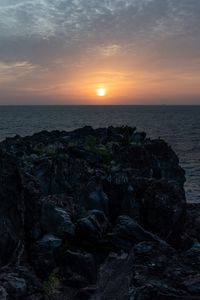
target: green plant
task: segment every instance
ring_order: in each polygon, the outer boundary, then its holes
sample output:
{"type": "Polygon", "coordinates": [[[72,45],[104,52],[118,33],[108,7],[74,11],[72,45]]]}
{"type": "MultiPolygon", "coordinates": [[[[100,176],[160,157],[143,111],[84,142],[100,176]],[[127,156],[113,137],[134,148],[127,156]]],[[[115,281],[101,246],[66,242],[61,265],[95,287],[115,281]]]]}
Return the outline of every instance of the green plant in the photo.
{"type": "Polygon", "coordinates": [[[50,295],[56,293],[58,289],[60,282],[60,281],[56,273],[52,272],[45,280],[43,284],[45,290],[48,295],[50,295]]]}
{"type": "Polygon", "coordinates": [[[85,140],[85,147],[87,150],[94,151],[96,147],[97,143],[97,141],[95,137],[91,135],[90,135],[86,137],[85,140]]]}
{"type": "Polygon", "coordinates": [[[106,165],[110,164],[111,160],[112,160],[112,156],[109,150],[105,148],[101,147],[100,149],[99,147],[96,151],[97,154],[101,157],[104,164],[106,165]]]}

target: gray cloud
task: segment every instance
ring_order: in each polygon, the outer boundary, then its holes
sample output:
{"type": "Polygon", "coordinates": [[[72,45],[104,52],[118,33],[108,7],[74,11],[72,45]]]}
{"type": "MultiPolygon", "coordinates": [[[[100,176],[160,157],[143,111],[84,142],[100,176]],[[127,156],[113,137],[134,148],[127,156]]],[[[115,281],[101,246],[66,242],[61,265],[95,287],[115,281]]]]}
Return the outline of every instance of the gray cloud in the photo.
{"type": "MultiPolygon", "coordinates": [[[[26,63],[32,73],[33,83],[39,67],[46,79],[51,81],[52,73],[60,71],[61,76],[65,70],[69,70],[73,78],[80,69],[89,65],[118,66],[129,73],[141,68],[153,72],[181,72],[188,74],[195,72],[199,74],[200,62],[200,0],[194,0],[92,0],[88,1],[82,0],[0,0],[0,81],[3,76],[12,80],[13,76],[8,77],[8,70],[6,66],[26,63]]],[[[18,68],[22,75],[26,73],[18,68]]]]}

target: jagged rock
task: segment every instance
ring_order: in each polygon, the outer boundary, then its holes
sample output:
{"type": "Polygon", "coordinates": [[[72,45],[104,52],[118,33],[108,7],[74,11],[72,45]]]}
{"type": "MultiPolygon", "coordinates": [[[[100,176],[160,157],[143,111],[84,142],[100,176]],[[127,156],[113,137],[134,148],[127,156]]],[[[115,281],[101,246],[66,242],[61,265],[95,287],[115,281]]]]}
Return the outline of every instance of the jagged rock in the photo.
{"type": "Polygon", "coordinates": [[[14,251],[17,246],[18,242],[18,234],[16,231],[16,230],[10,220],[11,219],[9,219],[5,217],[0,217],[0,265],[4,265],[4,264],[8,263],[11,258],[14,251]]]}
{"type": "Polygon", "coordinates": [[[87,185],[80,196],[79,200],[79,204],[85,208],[87,210],[99,210],[104,211],[104,212],[108,217],[109,215],[109,200],[103,189],[103,188],[100,182],[99,183],[95,180],[91,180],[87,185]]]}
{"type": "Polygon", "coordinates": [[[0,166],[1,170],[0,177],[0,266],[8,263],[17,244],[19,239],[21,238],[23,223],[24,203],[23,188],[22,188],[20,172],[17,166],[15,159],[0,149],[0,166]]]}
{"type": "Polygon", "coordinates": [[[130,298],[131,290],[132,270],[134,263],[134,257],[133,252],[129,255],[125,253],[124,254],[118,255],[114,254],[110,254],[110,255],[102,266],[98,277],[97,284],[97,288],[95,294],[91,298],[91,300],[105,300],[109,299],[124,300],[129,300],[130,298]]]}
{"type": "Polygon", "coordinates": [[[63,275],[68,282],[69,283],[75,281],[77,281],[77,285],[78,284],[82,283],[84,287],[87,283],[95,283],[96,281],[97,272],[97,268],[93,255],[89,253],[82,253],[79,251],[74,252],[76,251],[67,250],[63,255],[61,261],[61,269],[62,277],[63,275]]]}
{"type": "Polygon", "coordinates": [[[72,132],[56,131],[50,132],[44,131],[25,138],[18,136],[7,139],[0,143],[0,272],[0,297],[5,300],[20,299],[29,300],[100,299],[155,300],[165,299],[176,300],[181,299],[195,300],[200,298],[199,283],[200,257],[199,236],[199,226],[200,206],[188,206],[187,216],[184,190],[185,174],[174,151],[162,139],[154,140],[147,139],[145,133],[138,133],[131,127],[114,127],[94,129],[87,126],[72,132]],[[48,295],[42,283],[53,284],[49,278],[59,282],[53,295],[48,295]]]}
{"type": "Polygon", "coordinates": [[[9,295],[15,299],[21,299],[26,295],[27,289],[26,281],[22,278],[18,277],[18,274],[12,273],[8,274],[6,274],[3,279],[3,281],[2,283],[6,291],[9,295]]]}
{"type": "Polygon", "coordinates": [[[189,293],[190,291],[190,293],[195,295],[195,294],[199,295],[200,293],[200,275],[195,275],[197,276],[191,276],[184,281],[183,284],[185,288],[186,288],[189,293]]]}
{"type": "Polygon", "coordinates": [[[41,221],[40,219],[41,225],[41,227],[44,233],[50,233],[62,238],[66,235],[69,235],[74,236],[75,234],[75,225],[73,224],[69,215],[66,211],[58,207],[55,207],[55,205],[51,203],[46,203],[42,206],[41,221]]]}
{"type": "Polygon", "coordinates": [[[34,267],[38,274],[44,277],[49,275],[56,267],[56,255],[55,251],[61,246],[62,242],[62,240],[52,235],[45,235],[42,239],[37,242],[32,246],[31,255],[31,260],[34,267]]]}
{"type": "Polygon", "coordinates": [[[195,240],[199,241],[200,243],[200,203],[187,203],[187,208],[186,225],[186,231],[189,236],[195,240]]]}
{"type": "Polygon", "coordinates": [[[164,180],[160,181],[154,181],[149,187],[146,191],[143,199],[143,203],[141,212],[142,222],[143,226],[148,230],[158,235],[170,243],[174,245],[178,246],[181,236],[184,230],[186,213],[186,201],[184,191],[177,185],[164,180]]]}
{"type": "Polygon", "coordinates": [[[140,143],[144,141],[146,137],[146,133],[144,132],[136,132],[138,133],[134,133],[131,138],[131,141],[135,143],[140,143]]]}
{"type": "Polygon", "coordinates": [[[181,295],[187,297],[184,299],[190,299],[192,293],[185,288],[183,288],[183,282],[188,282],[188,274],[195,273],[198,279],[198,272],[200,260],[199,259],[199,251],[191,250],[181,253],[176,251],[172,248],[165,244],[160,244],[153,242],[144,242],[139,244],[134,247],[135,260],[134,271],[133,284],[139,286],[145,286],[147,282],[154,286],[156,292],[152,295],[153,299],[158,299],[157,294],[163,286],[167,287],[166,295],[166,299],[170,299],[170,293],[173,299],[178,299],[181,295]]]}
{"type": "Polygon", "coordinates": [[[111,241],[115,246],[116,247],[120,249],[129,250],[133,247],[133,245],[143,241],[155,241],[159,243],[164,243],[163,241],[159,240],[159,238],[151,233],[146,231],[133,219],[128,216],[119,216],[117,220],[117,224],[111,234],[109,234],[109,237],[111,241]]]}
{"type": "Polygon", "coordinates": [[[0,299],[3,300],[7,300],[7,295],[8,295],[4,287],[0,286],[0,299]]]}
{"type": "Polygon", "coordinates": [[[99,242],[103,240],[109,228],[109,222],[106,216],[103,211],[95,210],[93,210],[88,212],[87,216],[84,217],[77,221],[77,230],[78,236],[88,241],[88,240],[92,242],[99,242]]]}
{"type": "Polygon", "coordinates": [[[147,152],[151,154],[152,167],[151,167],[153,172],[151,177],[158,179],[165,179],[174,181],[180,185],[182,188],[185,181],[185,173],[183,169],[177,164],[179,164],[179,160],[177,156],[172,149],[166,142],[161,139],[156,139],[145,144],[144,147],[147,152]]]}
{"type": "Polygon", "coordinates": [[[186,294],[183,292],[174,290],[167,287],[163,287],[161,286],[159,287],[152,285],[147,284],[143,286],[136,289],[136,290],[131,297],[131,300],[156,300],[198,300],[198,298],[196,297],[190,296],[186,294]]]}

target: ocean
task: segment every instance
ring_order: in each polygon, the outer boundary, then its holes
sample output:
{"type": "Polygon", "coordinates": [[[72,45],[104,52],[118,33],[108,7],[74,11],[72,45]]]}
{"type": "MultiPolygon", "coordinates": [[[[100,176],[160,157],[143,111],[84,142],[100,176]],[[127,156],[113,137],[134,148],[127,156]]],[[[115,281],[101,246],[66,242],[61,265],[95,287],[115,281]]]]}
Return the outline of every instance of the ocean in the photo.
{"type": "Polygon", "coordinates": [[[86,125],[90,125],[94,127],[118,126],[123,125],[136,126],[139,131],[145,131],[150,138],[163,138],[171,145],[179,157],[181,166],[185,169],[187,180],[185,186],[187,202],[200,202],[200,106],[162,106],[0,106],[0,140],[13,136],[18,134],[22,136],[29,135],[42,130],[64,130],[69,131],[86,125]]]}

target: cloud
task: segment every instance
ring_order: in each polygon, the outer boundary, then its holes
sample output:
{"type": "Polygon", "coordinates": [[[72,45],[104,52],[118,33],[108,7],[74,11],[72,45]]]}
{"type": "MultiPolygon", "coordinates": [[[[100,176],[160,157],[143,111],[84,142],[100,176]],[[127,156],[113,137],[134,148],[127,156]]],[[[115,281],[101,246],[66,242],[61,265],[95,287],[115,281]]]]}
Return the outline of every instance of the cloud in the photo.
{"type": "Polygon", "coordinates": [[[24,77],[31,73],[37,67],[25,61],[21,61],[23,62],[8,63],[0,62],[0,84],[3,82],[15,81],[22,77],[24,77]]]}
{"type": "Polygon", "coordinates": [[[65,78],[69,83],[84,75],[88,76],[97,69],[113,70],[117,72],[138,73],[142,70],[163,75],[161,82],[170,73],[175,76],[181,72],[196,78],[200,68],[199,50],[200,46],[200,0],[194,0],[103,0],[99,1],[95,0],[86,1],[82,0],[0,0],[0,80],[14,80],[28,73],[29,84],[40,86],[37,78],[43,76],[43,86],[57,84],[65,78]]]}

